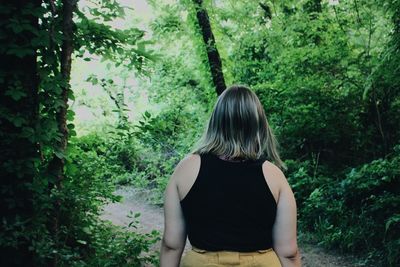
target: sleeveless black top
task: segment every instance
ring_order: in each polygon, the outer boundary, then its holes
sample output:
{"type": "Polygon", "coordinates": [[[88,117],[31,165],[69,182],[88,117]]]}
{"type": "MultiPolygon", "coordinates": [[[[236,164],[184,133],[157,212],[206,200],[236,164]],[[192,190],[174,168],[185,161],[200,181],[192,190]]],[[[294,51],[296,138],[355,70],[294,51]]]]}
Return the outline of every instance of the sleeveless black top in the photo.
{"type": "Polygon", "coordinates": [[[264,249],[272,248],[272,229],[276,215],[276,202],[265,180],[262,169],[263,159],[257,160],[249,160],[242,162],[235,162],[223,160],[213,154],[209,153],[200,155],[201,159],[200,169],[195,182],[185,197],[180,202],[186,223],[188,237],[191,244],[198,248],[210,251],[217,251],[224,250],[244,252],[249,252],[264,249]]]}

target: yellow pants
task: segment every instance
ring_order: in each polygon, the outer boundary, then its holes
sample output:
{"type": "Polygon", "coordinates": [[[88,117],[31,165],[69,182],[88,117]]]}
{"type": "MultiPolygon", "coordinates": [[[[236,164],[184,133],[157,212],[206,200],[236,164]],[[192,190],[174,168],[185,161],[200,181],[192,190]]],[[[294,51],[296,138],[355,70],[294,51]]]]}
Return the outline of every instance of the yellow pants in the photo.
{"type": "Polygon", "coordinates": [[[222,251],[214,252],[202,250],[197,248],[193,247],[193,249],[186,252],[186,253],[181,260],[180,267],[204,267],[202,266],[211,267],[236,266],[245,267],[282,267],[278,257],[275,252],[272,248],[267,250],[261,250],[254,252],[242,252],[222,251]]]}

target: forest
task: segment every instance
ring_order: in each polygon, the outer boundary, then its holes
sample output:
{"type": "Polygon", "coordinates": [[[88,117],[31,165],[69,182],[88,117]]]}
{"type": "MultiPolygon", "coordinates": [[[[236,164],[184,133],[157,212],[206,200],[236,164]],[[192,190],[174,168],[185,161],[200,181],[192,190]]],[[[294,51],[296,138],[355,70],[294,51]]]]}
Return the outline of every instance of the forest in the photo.
{"type": "MultiPolygon", "coordinates": [[[[160,230],[141,231],[141,214],[134,210],[125,216],[129,222],[125,228],[103,218],[105,207],[126,201],[117,193],[122,187],[143,191],[150,206],[162,207],[165,187],[177,163],[187,155],[202,133],[218,96],[231,84],[245,84],[255,92],[261,101],[279,143],[281,156],[288,168],[284,173],[295,194],[298,211],[298,227],[300,243],[352,257],[351,266],[400,266],[400,0],[242,0],[16,0],[0,2],[0,52],[0,102],[1,230],[0,234],[1,266],[158,266],[160,230]]],[[[304,266],[325,266],[309,263],[304,266]]]]}

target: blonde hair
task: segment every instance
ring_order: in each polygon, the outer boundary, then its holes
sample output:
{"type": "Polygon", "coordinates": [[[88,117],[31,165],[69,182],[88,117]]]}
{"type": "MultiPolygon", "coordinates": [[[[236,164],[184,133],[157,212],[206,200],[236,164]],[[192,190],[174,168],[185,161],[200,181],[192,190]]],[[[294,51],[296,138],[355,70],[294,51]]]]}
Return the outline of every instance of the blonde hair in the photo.
{"type": "Polygon", "coordinates": [[[271,161],[281,169],[286,169],[286,165],[282,161],[279,156],[278,149],[278,143],[267,120],[264,109],[255,93],[247,87],[242,85],[233,85],[224,91],[218,98],[205,131],[193,149],[191,153],[200,154],[211,153],[229,158],[240,158],[256,160],[264,157],[271,161]]]}

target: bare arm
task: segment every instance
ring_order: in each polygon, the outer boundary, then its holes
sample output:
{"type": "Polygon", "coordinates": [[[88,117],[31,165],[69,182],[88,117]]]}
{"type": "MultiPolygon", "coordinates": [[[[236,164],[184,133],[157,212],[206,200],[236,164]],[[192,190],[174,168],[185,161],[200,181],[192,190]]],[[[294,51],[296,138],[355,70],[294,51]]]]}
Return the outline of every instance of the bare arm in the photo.
{"type": "Polygon", "coordinates": [[[179,267],[181,257],[185,246],[186,240],[186,233],[184,217],[181,209],[176,180],[182,173],[182,169],[179,163],[171,177],[165,192],[164,201],[164,232],[162,240],[160,260],[160,267],[179,267]]]}
{"type": "Polygon", "coordinates": [[[300,255],[297,244],[297,211],[296,202],[292,191],[283,173],[277,168],[272,172],[276,173],[275,177],[279,177],[280,183],[280,188],[277,206],[277,213],[273,229],[273,247],[279,258],[283,267],[301,267],[301,262],[300,255]]]}

